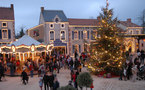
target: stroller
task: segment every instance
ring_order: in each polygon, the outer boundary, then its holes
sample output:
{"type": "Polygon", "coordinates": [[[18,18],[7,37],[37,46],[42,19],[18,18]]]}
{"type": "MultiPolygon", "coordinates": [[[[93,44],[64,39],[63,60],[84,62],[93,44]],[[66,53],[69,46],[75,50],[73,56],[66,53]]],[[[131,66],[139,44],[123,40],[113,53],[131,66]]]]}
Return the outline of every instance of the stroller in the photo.
{"type": "Polygon", "coordinates": [[[145,66],[141,66],[139,69],[138,73],[137,74],[138,77],[136,78],[139,80],[145,80],[145,66]]]}

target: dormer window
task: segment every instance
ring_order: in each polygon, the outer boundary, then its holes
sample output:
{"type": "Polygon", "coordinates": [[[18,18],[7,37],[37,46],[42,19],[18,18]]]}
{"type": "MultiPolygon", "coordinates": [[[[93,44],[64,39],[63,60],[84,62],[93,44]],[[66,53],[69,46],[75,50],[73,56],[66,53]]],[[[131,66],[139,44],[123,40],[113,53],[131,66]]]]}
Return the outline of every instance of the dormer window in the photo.
{"type": "Polygon", "coordinates": [[[55,22],[58,23],[59,19],[57,18],[56,17],[55,22]]]}
{"type": "Polygon", "coordinates": [[[7,27],[7,23],[6,22],[2,22],[2,27],[7,27]]]}

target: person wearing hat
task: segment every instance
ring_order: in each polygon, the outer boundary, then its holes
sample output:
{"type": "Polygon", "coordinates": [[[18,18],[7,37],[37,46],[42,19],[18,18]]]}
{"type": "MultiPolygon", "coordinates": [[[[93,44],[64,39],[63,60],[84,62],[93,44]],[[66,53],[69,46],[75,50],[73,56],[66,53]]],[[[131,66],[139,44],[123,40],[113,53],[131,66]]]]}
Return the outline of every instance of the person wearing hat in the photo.
{"type": "Polygon", "coordinates": [[[29,80],[27,73],[25,72],[25,68],[23,68],[23,70],[21,74],[22,80],[23,80],[23,84],[26,85],[26,81],[28,84],[28,78],[29,80]]]}

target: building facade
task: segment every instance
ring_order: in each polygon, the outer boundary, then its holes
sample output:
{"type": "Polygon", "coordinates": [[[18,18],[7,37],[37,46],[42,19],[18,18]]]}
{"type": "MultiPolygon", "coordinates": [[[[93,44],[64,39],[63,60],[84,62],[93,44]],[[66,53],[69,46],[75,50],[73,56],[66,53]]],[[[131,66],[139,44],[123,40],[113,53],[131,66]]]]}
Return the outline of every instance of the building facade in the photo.
{"type": "Polygon", "coordinates": [[[3,45],[12,43],[15,39],[15,24],[14,11],[14,7],[12,3],[11,6],[12,7],[0,7],[0,45],[3,45]]]}
{"type": "MultiPolygon", "coordinates": [[[[27,30],[28,35],[32,37],[37,40],[46,44],[50,44],[53,43],[55,48],[54,51],[54,52],[63,50],[61,51],[64,53],[73,56],[73,55],[76,50],[79,54],[85,51],[89,51],[89,49],[91,42],[92,42],[96,39],[93,36],[94,34],[97,35],[97,31],[100,26],[99,23],[99,17],[96,19],[75,19],[67,18],[62,10],[44,10],[44,7],[41,7],[40,19],[39,20],[39,25],[27,30]]],[[[120,24],[119,22],[118,27],[124,30],[126,34],[141,34],[142,28],[139,26],[131,22],[131,19],[127,19],[127,21],[120,21],[120,24]]],[[[132,52],[136,52],[137,48],[136,46],[137,40],[133,38],[126,38],[125,42],[127,47],[126,48],[127,51],[130,47],[132,50],[132,52]]],[[[145,43],[142,39],[141,44],[142,42],[140,50],[145,50],[145,47],[143,46],[145,43]]]]}

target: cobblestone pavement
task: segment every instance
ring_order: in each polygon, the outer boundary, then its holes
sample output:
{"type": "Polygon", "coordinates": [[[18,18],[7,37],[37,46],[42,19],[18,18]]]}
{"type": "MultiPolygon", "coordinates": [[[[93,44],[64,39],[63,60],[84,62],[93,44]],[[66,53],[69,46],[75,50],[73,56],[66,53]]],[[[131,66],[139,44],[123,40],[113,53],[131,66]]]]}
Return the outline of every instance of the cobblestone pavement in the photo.
{"type": "MultiPolygon", "coordinates": [[[[130,81],[119,81],[118,78],[101,78],[96,76],[92,76],[94,81],[94,89],[92,90],[145,90],[145,81],[138,81],[134,82],[130,81]]],[[[23,85],[20,77],[6,77],[7,81],[0,82],[0,90],[40,90],[38,83],[39,80],[37,76],[32,77],[34,78],[30,78],[29,83],[27,85],[23,85]]],[[[60,82],[60,86],[64,86],[68,84],[68,82],[70,79],[70,71],[66,69],[62,69],[64,70],[60,70],[60,74],[57,75],[58,81],[60,82]]],[[[83,72],[87,70],[85,69],[83,69],[83,72]]],[[[82,90],[86,90],[85,88],[82,90]]],[[[88,90],[90,90],[89,87],[88,90]]]]}

